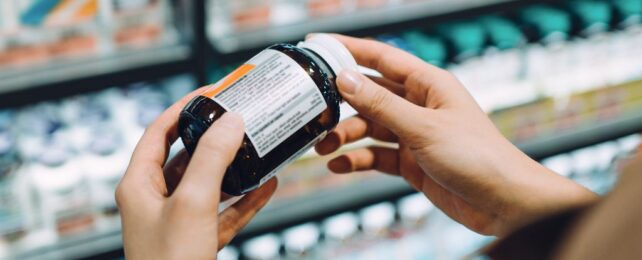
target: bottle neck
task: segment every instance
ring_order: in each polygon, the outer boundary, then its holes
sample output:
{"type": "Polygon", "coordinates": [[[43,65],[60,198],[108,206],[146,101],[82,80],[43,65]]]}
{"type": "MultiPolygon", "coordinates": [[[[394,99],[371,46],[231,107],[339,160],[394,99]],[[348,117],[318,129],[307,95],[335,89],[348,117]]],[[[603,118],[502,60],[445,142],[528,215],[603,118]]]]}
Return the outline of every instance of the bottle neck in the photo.
{"type": "Polygon", "coordinates": [[[324,72],[329,73],[332,79],[336,79],[338,76],[338,72],[333,69],[332,67],[326,59],[313,50],[306,48],[300,48],[302,51],[318,64],[319,66],[324,72]]]}

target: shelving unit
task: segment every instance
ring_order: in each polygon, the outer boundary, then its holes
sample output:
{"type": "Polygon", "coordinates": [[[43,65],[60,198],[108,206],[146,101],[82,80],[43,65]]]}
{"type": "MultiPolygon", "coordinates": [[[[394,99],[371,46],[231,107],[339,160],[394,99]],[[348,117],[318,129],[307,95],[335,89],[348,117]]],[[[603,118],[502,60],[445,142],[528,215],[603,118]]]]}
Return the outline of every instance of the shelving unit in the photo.
{"type": "Polygon", "coordinates": [[[514,0],[479,0],[475,1],[459,0],[441,0],[439,1],[423,1],[411,2],[395,6],[387,6],[324,17],[307,19],[287,24],[270,26],[266,28],[235,32],[229,32],[224,28],[213,26],[209,27],[207,33],[214,49],[222,53],[231,53],[246,49],[256,48],[278,42],[286,42],[301,39],[309,32],[345,32],[395,23],[426,17],[440,15],[469,9],[516,1],[514,0]]]}
{"type": "MultiPolygon", "coordinates": [[[[350,185],[319,190],[312,193],[288,199],[274,201],[267,205],[243,231],[239,236],[243,236],[310,219],[315,219],[334,211],[339,212],[356,208],[393,197],[398,197],[412,192],[411,187],[400,178],[384,175],[379,175],[367,178],[350,185]]],[[[558,131],[552,134],[543,134],[529,140],[517,141],[516,145],[534,158],[541,159],[564,152],[614,139],[623,136],[634,133],[642,129],[642,115],[634,112],[642,109],[642,95],[631,95],[626,107],[619,116],[597,123],[586,124],[582,122],[581,127],[558,131]]],[[[95,254],[116,251],[122,249],[122,240],[119,226],[111,230],[85,234],[61,240],[58,244],[32,249],[26,248],[13,252],[6,257],[10,259],[79,258],[89,257],[95,254]]],[[[630,83],[606,88],[611,91],[642,88],[642,80],[630,83]]],[[[521,109],[531,108],[548,104],[549,100],[542,100],[520,106],[521,109]]],[[[575,98],[589,97],[598,93],[604,93],[604,88],[575,95],[575,98]]],[[[501,113],[510,113],[510,109],[495,112],[491,117],[508,116],[501,113]]]]}
{"type": "MultiPolygon", "coordinates": [[[[100,12],[90,19],[73,24],[56,25],[44,24],[23,26],[10,32],[3,32],[1,43],[9,51],[13,48],[28,48],[10,56],[16,61],[5,61],[6,64],[0,64],[0,95],[12,97],[13,93],[36,92],[48,92],[50,87],[58,87],[67,83],[76,83],[108,76],[126,75],[149,67],[170,66],[192,62],[195,56],[195,41],[192,16],[196,14],[197,4],[187,2],[157,1],[158,4],[108,15],[102,14],[111,12],[100,12]],[[86,50],[81,49],[79,53],[67,53],[75,51],[74,46],[69,46],[66,36],[73,42],[75,35],[87,38],[86,50]],[[35,48],[39,54],[45,56],[35,60],[19,61],[17,55],[28,51],[35,48]],[[61,48],[66,52],[60,53],[57,49],[61,48]],[[103,16],[112,17],[108,19],[103,16]]],[[[108,83],[102,87],[110,87],[108,83]]]]}
{"type": "MultiPolygon", "coordinates": [[[[536,159],[542,159],[554,155],[614,139],[624,136],[637,133],[642,129],[642,116],[639,112],[642,108],[642,90],[642,80],[629,83],[596,90],[574,95],[572,98],[579,98],[588,99],[596,97],[599,94],[615,93],[619,91],[624,91],[627,96],[627,103],[620,106],[617,110],[617,116],[608,119],[596,120],[598,116],[595,110],[581,116],[588,119],[579,122],[577,126],[542,134],[535,138],[529,140],[515,141],[516,145],[532,157],[536,159]]],[[[535,108],[547,105],[550,100],[544,100],[523,106],[522,108],[530,107],[535,108]]],[[[496,117],[507,116],[514,116],[515,112],[507,111],[496,113],[496,117]],[[514,115],[507,115],[512,112],[514,115]]]]}
{"type": "Polygon", "coordinates": [[[107,74],[122,73],[126,73],[130,70],[152,65],[184,61],[188,60],[191,56],[191,49],[189,45],[179,44],[154,46],[139,50],[131,50],[119,51],[111,55],[99,58],[91,57],[79,59],[73,59],[63,60],[59,62],[51,62],[44,64],[23,69],[22,68],[6,69],[0,70],[0,94],[27,89],[36,86],[40,86],[48,84],[55,84],[81,78],[88,78],[107,74]]]}
{"type": "MultiPolygon", "coordinates": [[[[313,218],[327,213],[329,209],[347,209],[360,206],[365,202],[379,201],[409,193],[413,190],[401,179],[394,177],[382,175],[359,182],[358,187],[352,186],[329,189],[288,200],[272,202],[257,215],[255,219],[244,229],[242,235],[271,228],[277,225],[284,224],[294,216],[300,219],[313,218]]],[[[100,231],[67,238],[53,245],[34,248],[21,248],[5,256],[0,255],[0,258],[15,259],[76,259],[85,258],[104,253],[116,251],[122,249],[122,239],[120,227],[114,227],[113,230],[100,231]]]]}
{"type": "Polygon", "coordinates": [[[384,175],[378,175],[364,180],[348,186],[322,190],[291,199],[280,201],[275,201],[267,205],[266,208],[259,212],[256,217],[243,231],[245,233],[250,233],[271,228],[285,224],[289,221],[293,220],[292,216],[296,216],[296,220],[308,219],[316,217],[327,213],[331,210],[345,210],[375,201],[379,201],[411,192],[411,188],[403,179],[396,177],[384,175]]]}
{"type": "Polygon", "coordinates": [[[120,227],[114,227],[113,230],[94,232],[66,238],[54,244],[50,245],[33,248],[26,247],[11,251],[8,255],[0,255],[1,259],[34,259],[77,259],[90,258],[96,255],[116,251],[122,249],[122,237],[120,227]]]}

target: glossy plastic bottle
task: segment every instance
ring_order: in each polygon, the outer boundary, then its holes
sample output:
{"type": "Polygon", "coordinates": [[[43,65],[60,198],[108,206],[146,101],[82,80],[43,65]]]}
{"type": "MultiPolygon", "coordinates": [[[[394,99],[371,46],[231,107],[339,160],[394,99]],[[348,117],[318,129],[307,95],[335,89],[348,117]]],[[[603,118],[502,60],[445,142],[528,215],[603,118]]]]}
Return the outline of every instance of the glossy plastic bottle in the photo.
{"type": "Polygon", "coordinates": [[[266,49],[191,101],[182,111],[179,121],[179,132],[187,150],[190,154],[194,152],[198,141],[207,128],[225,112],[232,111],[241,114],[245,123],[245,139],[234,161],[227,170],[223,183],[223,191],[232,195],[240,195],[255,189],[275,175],[278,170],[297,158],[319,141],[336,126],[340,119],[339,105],[341,98],[336,87],[336,77],[344,68],[357,69],[356,62],[345,46],[333,37],[324,34],[312,37],[296,46],[288,44],[277,44],[266,49]]]}

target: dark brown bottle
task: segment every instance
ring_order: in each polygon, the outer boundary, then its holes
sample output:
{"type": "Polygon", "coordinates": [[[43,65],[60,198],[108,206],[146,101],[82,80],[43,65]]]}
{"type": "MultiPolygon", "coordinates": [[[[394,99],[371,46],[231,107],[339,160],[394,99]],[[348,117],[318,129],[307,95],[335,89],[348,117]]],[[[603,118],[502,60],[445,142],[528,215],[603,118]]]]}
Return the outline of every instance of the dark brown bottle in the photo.
{"type": "Polygon", "coordinates": [[[193,154],[200,138],[210,125],[228,111],[233,111],[242,115],[246,125],[244,141],[233,162],[228,168],[223,181],[222,191],[231,195],[241,195],[257,188],[271,178],[282,168],[300,156],[320,140],[339,123],[339,105],[341,98],[336,86],[336,77],[342,69],[357,69],[356,62],[347,49],[333,37],[321,34],[300,43],[296,46],[288,44],[277,44],[266,49],[191,101],[180,114],[179,131],[182,140],[188,152],[193,154]]]}

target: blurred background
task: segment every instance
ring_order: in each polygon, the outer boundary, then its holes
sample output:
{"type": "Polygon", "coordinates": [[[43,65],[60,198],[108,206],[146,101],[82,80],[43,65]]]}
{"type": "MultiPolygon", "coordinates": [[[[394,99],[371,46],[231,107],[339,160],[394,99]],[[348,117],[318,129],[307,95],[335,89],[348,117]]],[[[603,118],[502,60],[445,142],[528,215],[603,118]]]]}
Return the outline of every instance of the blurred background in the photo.
{"type": "MultiPolygon", "coordinates": [[[[481,0],[221,0],[1,0],[0,5],[0,259],[123,258],[118,212],[112,194],[126,167],[133,148],[144,129],[165,108],[195,87],[215,82],[263,48],[275,43],[300,41],[308,32],[336,32],[373,38],[405,50],[458,76],[507,138],[536,160],[598,193],[606,194],[617,180],[617,162],[639,148],[642,125],[642,0],[577,0],[553,1],[481,0]]],[[[218,255],[222,259],[454,259],[466,256],[494,240],[471,232],[446,217],[400,179],[372,173],[334,176],[325,167],[327,160],[310,152],[279,174],[280,187],[274,198],[249,226],[218,255]]],[[[342,108],[344,118],[355,113],[348,107],[342,108]]],[[[373,141],[365,140],[346,149],[367,145],[373,141]]],[[[180,141],[172,147],[172,154],[182,149],[180,141]]]]}

